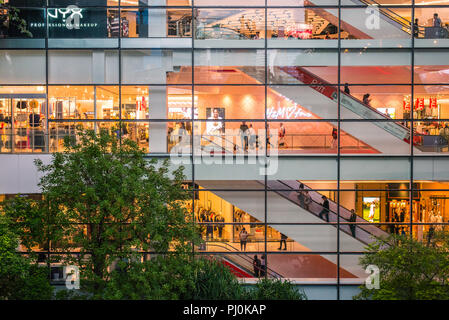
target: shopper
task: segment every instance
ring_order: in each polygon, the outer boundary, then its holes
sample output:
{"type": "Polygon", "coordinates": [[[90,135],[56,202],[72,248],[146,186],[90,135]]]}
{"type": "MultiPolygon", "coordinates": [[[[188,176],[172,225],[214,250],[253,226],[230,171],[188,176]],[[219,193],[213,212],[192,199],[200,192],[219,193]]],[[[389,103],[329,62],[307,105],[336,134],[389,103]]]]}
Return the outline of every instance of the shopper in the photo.
{"type": "Polygon", "coordinates": [[[323,201],[322,205],[323,209],[322,210],[319,214],[319,216],[322,220],[324,215],[325,217],[327,222],[329,222],[329,202],[326,196],[323,195],[322,197],[323,201]]]}
{"type": "Polygon", "coordinates": [[[333,128],[331,135],[332,135],[332,149],[337,149],[338,143],[338,133],[336,128],[333,128]]]}
{"type": "Polygon", "coordinates": [[[312,199],[310,195],[308,190],[304,190],[304,208],[309,211],[310,211],[310,204],[312,203],[312,199]]]}
{"type": "Polygon", "coordinates": [[[280,123],[280,126],[278,136],[279,140],[278,145],[279,143],[279,148],[281,148],[285,147],[285,139],[286,131],[284,125],[283,127],[283,123],[280,123]]]}
{"type": "Polygon", "coordinates": [[[438,17],[438,13],[434,13],[433,20],[433,27],[441,27],[442,23],[440,18],[438,17]]]}
{"type": "Polygon", "coordinates": [[[351,233],[354,238],[356,237],[356,225],[355,225],[357,217],[357,214],[356,214],[354,209],[351,209],[351,215],[349,219],[350,224],[351,222],[350,227],[351,233]]]}
{"type": "Polygon", "coordinates": [[[264,253],[261,258],[260,264],[261,263],[259,276],[262,277],[264,277],[266,273],[266,256],[264,253]]]}
{"type": "Polygon", "coordinates": [[[255,256],[254,254],[253,263],[253,267],[254,273],[256,277],[259,277],[261,269],[261,261],[256,254],[255,256]]]}
{"type": "Polygon", "coordinates": [[[299,201],[300,206],[303,208],[305,207],[304,191],[304,185],[302,182],[299,187],[297,192],[297,196],[299,201]]]}
{"type": "Polygon", "coordinates": [[[245,121],[244,120],[240,126],[240,131],[241,145],[242,151],[247,151],[248,149],[248,126],[247,126],[245,121]]]}
{"type": "Polygon", "coordinates": [[[284,244],[284,250],[287,250],[286,239],[287,241],[288,237],[282,233],[281,232],[280,247],[279,246],[278,250],[282,250],[282,244],[284,244]]]}
{"type": "Polygon", "coordinates": [[[370,96],[370,94],[368,93],[364,95],[363,98],[363,103],[366,105],[370,106],[371,101],[370,96]]]}
{"type": "Polygon", "coordinates": [[[254,149],[255,148],[256,140],[256,134],[254,129],[251,123],[249,126],[248,132],[249,142],[249,147],[250,149],[254,149]]]}
{"type": "Polygon", "coordinates": [[[413,28],[413,34],[415,38],[418,38],[419,36],[419,21],[417,17],[415,20],[415,21],[412,26],[413,28]]]}
{"type": "Polygon", "coordinates": [[[246,251],[246,246],[248,235],[248,234],[245,228],[242,228],[242,229],[239,234],[240,243],[241,249],[241,251],[246,251]]]}
{"type": "Polygon", "coordinates": [[[349,95],[350,95],[350,93],[349,84],[347,83],[345,83],[344,88],[344,93],[345,93],[349,95]]]}

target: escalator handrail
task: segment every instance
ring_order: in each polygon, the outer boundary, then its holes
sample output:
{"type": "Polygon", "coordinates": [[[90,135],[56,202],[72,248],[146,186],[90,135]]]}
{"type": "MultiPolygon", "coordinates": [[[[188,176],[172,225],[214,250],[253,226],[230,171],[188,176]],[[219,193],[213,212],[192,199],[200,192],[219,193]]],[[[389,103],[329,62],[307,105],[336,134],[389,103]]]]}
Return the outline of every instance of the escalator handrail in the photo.
{"type": "MultiPolygon", "coordinates": [[[[366,232],[375,237],[378,237],[375,234],[366,228],[363,228],[366,226],[360,225],[356,225],[356,228],[359,228],[366,232]]],[[[278,182],[286,186],[292,190],[293,191],[298,191],[284,182],[279,180],[278,181],[278,182]]],[[[312,190],[308,186],[304,185],[305,186],[305,190],[307,190],[310,192],[317,193],[315,194],[322,195],[317,192],[312,190]]],[[[347,222],[350,222],[348,218],[343,217],[340,213],[339,217],[347,222]]],[[[367,223],[369,222],[359,216],[357,216],[357,219],[367,223]]],[[[311,198],[312,201],[321,207],[322,207],[322,204],[312,199],[311,198]]],[[[338,216],[337,212],[334,211],[329,208],[328,210],[337,216],[338,216]]],[[[333,201],[329,199],[328,200],[329,202],[334,204],[337,206],[339,205],[333,201]]],[[[350,212],[348,209],[340,205],[340,207],[348,212],[350,212]]],[[[383,233],[387,234],[385,231],[381,230],[376,227],[377,229],[383,233]]],[[[369,224],[371,225],[367,225],[367,227],[371,227],[373,225],[369,224]]]]}
{"type": "MultiPolygon", "coordinates": [[[[334,86],[331,87],[333,88],[340,91],[340,93],[354,100],[382,117],[387,120],[391,120],[392,119],[388,117],[373,107],[364,103],[364,102],[355,97],[350,94],[345,93],[344,91],[340,89],[340,90],[334,86]]],[[[327,85],[331,84],[327,81],[303,68],[304,67],[294,66],[299,69],[303,72],[309,75],[310,77],[315,78],[321,82],[323,84],[327,85]]],[[[407,130],[409,136],[409,128],[408,128],[403,125],[399,123],[394,121],[395,124],[403,129],[407,130]]],[[[307,84],[310,86],[315,86],[320,84],[307,84]]]]}
{"type": "MultiPolygon", "coordinates": [[[[239,256],[252,265],[253,261],[253,259],[249,256],[247,254],[243,253],[233,246],[226,243],[219,243],[221,244],[215,243],[208,243],[209,246],[215,246],[223,248],[231,252],[238,252],[238,254],[231,256],[239,256]]],[[[283,278],[283,276],[277,272],[266,266],[267,273],[272,276],[276,278],[283,278]]],[[[252,275],[253,273],[254,272],[250,271],[252,275]]]]}
{"type": "MultiPolygon", "coordinates": [[[[389,18],[402,26],[405,30],[410,30],[406,32],[410,34],[411,34],[412,30],[411,26],[411,22],[407,19],[396,13],[390,9],[388,8],[383,7],[377,2],[373,0],[357,0],[365,4],[377,6],[379,10],[381,13],[389,18]]],[[[417,31],[421,34],[423,32],[417,31]]]]}

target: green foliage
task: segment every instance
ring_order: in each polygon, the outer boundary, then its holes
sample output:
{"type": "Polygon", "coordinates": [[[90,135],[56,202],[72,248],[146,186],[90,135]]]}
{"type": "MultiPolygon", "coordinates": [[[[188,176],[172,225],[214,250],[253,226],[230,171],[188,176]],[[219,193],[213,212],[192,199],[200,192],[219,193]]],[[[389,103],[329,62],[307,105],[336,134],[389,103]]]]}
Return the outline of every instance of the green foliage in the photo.
{"type": "Polygon", "coordinates": [[[365,268],[369,265],[374,265],[378,267],[380,272],[380,289],[374,289],[370,290],[363,286],[360,287],[361,293],[353,298],[356,299],[395,300],[449,299],[449,287],[448,283],[449,275],[449,254],[448,256],[449,243],[447,235],[443,233],[436,235],[432,241],[428,243],[423,243],[406,236],[393,235],[386,239],[381,239],[369,245],[365,254],[360,260],[360,264],[365,268]]]}
{"type": "Polygon", "coordinates": [[[242,285],[232,272],[226,266],[214,259],[197,259],[195,262],[195,270],[193,276],[194,289],[191,293],[191,295],[186,296],[187,299],[202,300],[230,300],[243,299],[247,296],[242,285]]]}
{"type": "Polygon", "coordinates": [[[27,23],[24,19],[20,17],[20,10],[7,4],[5,4],[4,0],[0,0],[0,24],[6,28],[16,28],[19,32],[19,33],[31,38],[33,35],[28,29],[27,23]]]}
{"type": "Polygon", "coordinates": [[[291,282],[287,280],[281,279],[269,279],[261,278],[256,284],[254,289],[250,291],[250,298],[254,300],[308,300],[303,290],[299,289],[291,282]]]}
{"type": "Polygon", "coordinates": [[[136,250],[164,252],[169,250],[180,254],[191,251],[191,245],[199,236],[193,225],[192,217],[186,209],[182,200],[188,199],[189,193],[181,187],[184,177],[182,167],[170,172],[168,160],[161,162],[146,159],[144,153],[135,142],[128,140],[121,141],[108,131],[102,130],[97,134],[90,130],[85,131],[78,129],[76,138],[65,139],[65,152],[53,154],[51,163],[45,164],[38,160],[35,164],[43,175],[39,183],[43,196],[43,201],[24,200],[17,198],[5,206],[4,210],[9,217],[20,223],[20,234],[27,249],[38,243],[41,247],[50,242],[52,249],[68,255],[60,255],[63,263],[79,265],[84,289],[99,297],[109,277],[108,267],[118,260],[126,259],[130,260],[134,257],[136,250]],[[76,250],[80,253],[76,255],[67,254],[76,250]]]}
{"type": "Polygon", "coordinates": [[[49,273],[47,268],[33,264],[32,260],[21,255],[16,250],[19,243],[18,236],[14,233],[10,222],[4,216],[0,216],[0,300],[25,300],[50,299],[52,295],[52,290],[48,278],[49,273]]]}

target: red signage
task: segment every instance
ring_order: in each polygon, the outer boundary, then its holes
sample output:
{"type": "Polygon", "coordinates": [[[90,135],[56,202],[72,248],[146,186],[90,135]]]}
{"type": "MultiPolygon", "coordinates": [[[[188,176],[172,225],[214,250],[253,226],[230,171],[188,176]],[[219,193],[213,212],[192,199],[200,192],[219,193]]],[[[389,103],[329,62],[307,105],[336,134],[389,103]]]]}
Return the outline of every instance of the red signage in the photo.
{"type": "Polygon", "coordinates": [[[424,98],[417,98],[415,101],[415,107],[414,105],[415,110],[419,110],[420,111],[424,110],[424,98]]]}
{"type": "Polygon", "coordinates": [[[331,99],[337,99],[337,89],[334,87],[326,85],[327,83],[316,76],[310,73],[304,69],[300,67],[281,67],[280,69],[293,77],[297,79],[305,84],[310,85],[310,87],[331,99]]]}
{"type": "Polygon", "coordinates": [[[410,111],[411,107],[410,102],[410,98],[406,98],[408,97],[404,98],[403,103],[403,110],[406,111],[410,111]]]}
{"type": "Polygon", "coordinates": [[[430,100],[429,104],[430,108],[437,108],[438,104],[437,103],[437,99],[436,97],[432,98],[432,97],[428,100],[430,100]]]}

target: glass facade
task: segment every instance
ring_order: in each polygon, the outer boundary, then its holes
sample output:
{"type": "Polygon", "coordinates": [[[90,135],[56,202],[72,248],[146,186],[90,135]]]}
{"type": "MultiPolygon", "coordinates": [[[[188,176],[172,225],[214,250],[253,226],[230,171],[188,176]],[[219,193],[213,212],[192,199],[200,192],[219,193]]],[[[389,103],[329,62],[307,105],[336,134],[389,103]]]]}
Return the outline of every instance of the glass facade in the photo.
{"type": "MultiPolygon", "coordinates": [[[[63,138],[74,134],[76,124],[93,129],[108,128],[122,137],[136,141],[150,157],[167,158],[185,166],[186,186],[192,187],[192,197],[188,205],[198,224],[202,226],[206,246],[193,249],[200,255],[216,255],[237,266],[243,277],[253,277],[251,261],[254,255],[265,255],[267,264],[266,276],[299,279],[315,284],[330,282],[336,284],[336,295],[340,298],[340,287],[353,280],[362,283],[367,275],[356,262],[373,236],[404,232],[424,242],[436,230],[444,229],[449,222],[449,144],[449,6],[446,1],[402,0],[231,0],[220,3],[208,0],[34,1],[8,0],[27,23],[29,34],[24,34],[12,23],[2,22],[0,37],[0,156],[61,152],[63,138]],[[239,235],[243,228],[249,233],[247,245],[241,244],[239,235]],[[350,218],[352,208],[357,215],[354,221],[350,218]]],[[[4,186],[0,192],[8,197],[17,192],[4,186]]]]}

